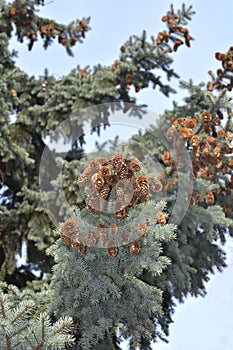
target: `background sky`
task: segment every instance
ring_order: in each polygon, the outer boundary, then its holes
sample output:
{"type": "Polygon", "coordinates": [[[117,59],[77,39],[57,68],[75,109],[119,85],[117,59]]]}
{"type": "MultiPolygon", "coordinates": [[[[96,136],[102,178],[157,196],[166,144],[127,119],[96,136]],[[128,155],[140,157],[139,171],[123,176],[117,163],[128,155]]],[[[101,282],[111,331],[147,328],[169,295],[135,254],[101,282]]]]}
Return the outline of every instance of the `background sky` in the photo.
{"type": "MultiPolygon", "coordinates": [[[[44,51],[39,40],[29,54],[26,44],[21,45],[13,39],[10,46],[18,51],[19,55],[16,61],[18,66],[29,74],[37,76],[42,75],[45,68],[49,68],[49,73],[59,77],[68,73],[79,64],[83,67],[88,65],[92,66],[97,64],[110,65],[117,59],[120,47],[128,38],[132,34],[141,34],[145,28],[149,37],[166,28],[160,20],[169,8],[170,2],[162,0],[147,0],[143,1],[135,0],[120,0],[116,1],[106,0],[56,0],[52,1],[48,0],[42,11],[43,16],[67,23],[76,18],[91,16],[91,24],[92,29],[87,35],[84,44],[78,45],[74,48],[75,57],[68,57],[62,45],[53,45],[44,51]]],[[[208,293],[205,298],[188,298],[183,305],[178,305],[174,318],[174,323],[170,329],[169,345],[161,342],[154,344],[154,350],[229,350],[233,348],[233,263],[232,254],[233,244],[230,240],[227,247],[228,255],[228,266],[223,273],[217,273],[207,285],[208,293]]],[[[195,83],[209,80],[208,70],[216,70],[219,66],[219,62],[213,57],[216,51],[225,52],[233,43],[232,25],[233,21],[233,0],[216,0],[208,1],[194,0],[190,2],[186,1],[186,5],[192,5],[196,13],[189,25],[190,33],[195,37],[191,49],[182,46],[174,56],[174,67],[183,80],[193,79],[195,83]]],[[[157,113],[161,113],[172,106],[172,100],[181,101],[184,92],[180,91],[169,99],[160,94],[157,90],[146,91],[138,94],[139,102],[147,104],[150,109],[157,113]]],[[[175,9],[181,7],[182,1],[174,0],[173,2],[175,9]]],[[[177,87],[175,80],[173,86],[177,87]]]]}

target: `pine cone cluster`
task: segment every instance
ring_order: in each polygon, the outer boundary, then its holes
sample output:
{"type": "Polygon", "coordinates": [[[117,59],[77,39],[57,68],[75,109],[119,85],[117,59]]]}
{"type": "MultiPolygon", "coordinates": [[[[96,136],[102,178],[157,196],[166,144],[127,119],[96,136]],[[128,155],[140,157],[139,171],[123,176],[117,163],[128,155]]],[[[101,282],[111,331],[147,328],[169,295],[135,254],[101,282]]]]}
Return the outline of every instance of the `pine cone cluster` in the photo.
{"type": "MultiPolygon", "coordinates": [[[[206,110],[201,113],[199,120],[194,118],[172,118],[171,121],[172,126],[167,130],[166,135],[167,140],[173,145],[176,158],[176,163],[170,152],[164,152],[161,157],[165,167],[171,167],[173,173],[177,168],[177,163],[182,160],[184,147],[188,147],[192,163],[192,172],[189,176],[193,179],[200,177],[214,183],[217,177],[221,174],[223,182],[218,191],[206,193],[204,199],[200,193],[193,193],[190,199],[190,204],[193,205],[200,201],[204,200],[208,206],[215,204],[216,197],[222,196],[226,191],[227,195],[233,188],[233,178],[232,174],[233,166],[233,160],[230,156],[233,152],[233,133],[229,131],[225,131],[222,125],[222,121],[224,117],[220,109],[216,109],[215,113],[206,110]]],[[[167,192],[172,192],[173,188],[173,184],[170,180],[166,185],[167,192]]],[[[226,213],[230,211],[226,210],[226,213]]]]}
{"type": "MultiPolygon", "coordinates": [[[[216,129],[221,127],[221,122],[223,118],[222,112],[218,110],[215,116],[207,111],[203,111],[200,117],[201,124],[198,132],[203,131],[204,135],[196,135],[194,129],[198,122],[192,118],[174,118],[172,121],[172,127],[168,130],[166,135],[168,140],[173,142],[173,146],[176,152],[176,158],[178,161],[180,151],[177,140],[179,138],[187,142],[192,148],[192,156],[193,170],[195,177],[200,174],[202,178],[210,179],[214,181],[214,170],[220,171],[224,174],[228,173],[232,165],[233,161],[227,156],[233,152],[233,146],[231,142],[233,139],[233,134],[228,131],[226,132],[222,129],[216,129]]],[[[174,166],[174,161],[170,152],[164,152],[162,159],[165,166],[174,166]]],[[[184,147],[185,143],[181,146],[184,147]]]]}
{"type": "Polygon", "coordinates": [[[24,27],[30,26],[32,22],[32,11],[26,7],[12,7],[10,10],[9,14],[15,24],[20,25],[24,27]]]}
{"type": "Polygon", "coordinates": [[[232,46],[228,49],[227,53],[216,52],[215,54],[215,58],[220,61],[221,61],[222,66],[222,70],[221,68],[217,70],[217,76],[215,77],[212,71],[208,71],[211,76],[213,81],[207,83],[207,88],[209,91],[213,91],[215,87],[217,90],[221,90],[227,87],[228,91],[232,91],[233,85],[233,75],[232,77],[233,69],[233,46],[232,46]]]}
{"type": "MultiPolygon", "coordinates": [[[[136,255],[140,252],[141,246],[139,240],[146,237],[149,233],[149,229],[146,222],[140,221],[136,218],[133,222],[137,229],[132,229],[132,222],[122,221],[127,215],[129,210],[138,203],[143,203],[149,200],[149,180],[151,181],[154,193],[162,190],[163,186],[162,182],[166,177],[165,173],[161,172],[156,179],[151,177],[148,179],[144,174],[136,175],[141,169],[140,161],[134,156],[129,159],[125,159],[122,153],[115,153],[111,159],[104,157],[100,157],[94,160],[90,161],[88,166],[79,177],[77,181],[78,186],[84,189],[86,207],[92,214],[96,214],[96,226],[83,221],[68,220],[60,226],[60,236],[64,244],[71,246],[80,253],[85,253],[87,247],[105,248],[109,257],[113,258],[117,256],[119,252],[119,247],[123,245],[129,245],[129,254],[136,255]],[[108,205],[115,210],[110,211],[105,209],[108,205]],[[103,215],[105,210],[108,215],[103,215]]],[[[161,211],[157,215],[157,222],[162,225],[166,224],[166,217],[161,211]]]]}
{"type": "Polygon", "coordinates": [[[220,172],[224,175],[227,173],[231,173],[230,169],[231,165],[229,155],[233,153],[233,146],[231,142],[233,139],[233,135],[230,131],[226,132],[222,129],[217,130],[216,126],[217,127],[221,127],[221,121],[223,118],[220,111],[217,115],[212,115],[209,111],[204,111],[201,115],[201,126],[204,135],[200,136],[197,135],[189,140],[192,147],[193,159],[195,166],[194,171],[195,176],[199,173],[202,178],[214,181],[214,173],[220,172]]]}
{"type": "Polygon", "coordinates": [[[60,230],[60,236],[64,244],[69,245],[76,249],[81,253],[83,253],[86,251],[85,244],[84,240],[81,233],[76,220],[67,220],[61,225],[60,230]]]}
{"type": "Polygon", "coordinates": [[[139,160],[135,157],[126,160],[121,153],[115,153],[111,160],[104,157],[91,161],[89,165],[79,177],[77,183],[79,187],[84,187],[88,194],[86,200],[85,199],[86,206],[92,213],[100,215],[105,210],[107,210],[107,205],[110,200],[114,202],[114,207],[113,211],[116,220],[122,220],[127,216],[129,209],[139,202],[144,203],[149,199],[149,181],[145,175],[140,175],[136,178],[135,174],[141,170],[141,165],[139,160]]]}
{"type": "Polygon", "coordinates": [[[80,40],[80,36],[84,38],[85,38],[85,32],[87,31],[88,27],[87,22],[85,21],[80,21],[79,26],[75,27],[73,31],[72,32],[68,32],[63,29],[59,28],[53,23],[48,24],[46,25],[42,25],[40,28],[40,34],[42,39],[48,37],[57,37],[58,39],[58,43],[62,44],[63,46],[67,45],[71,46],[71,47],[75,45],[76,42],[80,40]]]}
{"type": "MultiPolygon", "coordinates": [[[[136,237],[134,231],[132,234],[130,227],[121,226],[121,227],[114,223],[107,226],[101,223],[96,225],[95,229],[86,228],[81,229],[77,221],[75,220],[67,220],[61,225],[60,230],[60,236],[62,240],[65,245],[70,245],[80,253],[82,254],[86,252],[87,247],[93,248],[94,247],[105,247],[108,255],[111,257],[117,257],[119,250],[119,246],[124,245],[130,244],[129,249],[130,254],[135,255],[139,253],[141,247],[138,239],[144,238],[148,235],[149,229],[145,222],[138,222],[137,226],[137,230],[136,237]]],[[[163,215],[162,213],[159,214],[163,215]]]]}
{"type": "MultiPolygon", "coordinates": [[[[35,41],[37,40],[36,27],[38,25],[37,20],[33,12],[33,8],[29,5],[30,6],[15,7],[11,7],[9,11],[9,15],[12,20],[18,28],[17,34],[20,42],[23,42],[23,38],[26,36],[29,40],[28,49],[31,50],[35,41]]],[[[65,30],[60,26],[56,26],[55,23],[47,23],[43,24],[38,28],[41,38],[46,40],[51,39],[57,37],[59,43],[63,45],[74,46],[77,41],[81,38],[85,38],[85,34],[89,29],[87,21],[84,20],[79,22],[79,25],[73,26],[72,30],[65,30]]],[[[43,1],[40,3],[43,4],[43,1]]]]}
{"type": "Polygon", "coordinates": [[[186,28],[180,25],[180,18],[179,14],[175,13],[169,13],[169,14],[162,17],[162,21],[167,23],[168,29],[169,30],[164,30],[163,32],[159,32],[156,41],[157,45],[161,45],[164,42],[168,43],[170,39],[174,43],[173,47],[173,51],[177,51],[178,47],[184,44],[185,43],[187,47],[190,47],[190,41],[194,39],[193,38],[189,33],[189,32],[188,28],[186,28]]]}
{"type": "Polygon", "coordinates": [[[26,35],[28,37],[29,41],[28,47],[29,51],[32,49],[34,42],[37,40],[36,35],[36,31],[31,27],[33,27],[32,23],[34,19],[33,13],[31,9],[23,6],[21,7],[12,7],[10,10],[9,14],[16,26],[23,29],[25,33],[18,31],[18,38],[21,43],[23,42],[23,37],[26,35]]]}

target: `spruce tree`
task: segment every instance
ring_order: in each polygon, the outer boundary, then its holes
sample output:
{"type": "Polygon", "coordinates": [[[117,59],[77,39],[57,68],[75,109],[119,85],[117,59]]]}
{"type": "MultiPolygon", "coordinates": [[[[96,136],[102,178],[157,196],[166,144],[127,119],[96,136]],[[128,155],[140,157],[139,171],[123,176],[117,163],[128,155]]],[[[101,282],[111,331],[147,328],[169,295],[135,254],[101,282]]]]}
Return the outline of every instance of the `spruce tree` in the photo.
{"type": "Polygon", "coordinates": [[[168,242],[175,237],[175,226],[171,224],[166,224],[166,216],[163,212],[165,204],[163,201],[149,201],[149,179],[143,173],[140,161],[135,157],[129,157],[121,152],[113,154],[112,158],[102,157],[91,160],[88,166],[78,178],[78,185],[86,191],[85,201],[86,205],[83,209],[75,211],[73,217],[62,224],[60,228],[61,240],[48,250],[55,256],[54,276],[51,283],[53,301],[50,306],[53,313],[58,317],[65,316],[68,312],[77,323],[76,332],[77,342],[82,349],[100,348],[113,348],[118,339],[117,332],[123,337],[131,337],[131,348],[135,348],[140,345],[142,336],[149,340],[155,332],[154,317],[162,317],[162,295],[160,289],[147,283],[141,278],[145,269],[153,276],[160,274],[170,264],[170,260],[161,253],[162,241],[168,242]]]}
{"type": "MultiPolygon", "coordinates": [[[[130,87],[138,92],[152,85],[159,88],[161,92],[167,96],[175,90],[165,80],[178,77],[172,67],[173,60],[171,56],[177,38],[187,37],[187,45],[191,45],[188,32],[180,28],[185,28],[193,12],[191,8],[183,8],[180,12],[179,19],[175,18],[168,25],[167,37],[158,44],[156,38],[147,39],[145,31],[140,35],[130,37],[120,49],[119,58],[107,67],[99,64],[92,69],[79,67],[73,70],[66,76],[57,79],[46,70],[42,76],[38,78],[29,76],[18,68],[14,62],[15,52],[10,53],[8,49],[9,39],[14,32],[23,46],[26,39],[30,50],[37,44],[36,39],[40,35],[44,42],[45,47],[56,39],[63,46],[60,36],[65,36],[66,40],[64,47],[70,52],[72,45],[70,35],[75,33],[78,39],[74,44],[77,44],[89,29],[89,18],[82,18],[68,25],[62,25],[53,20],[43,19],[37,15],[37,7],[42,6],[43,1],[16,1],[9,3],[2,1],[1,22],[2,39],[1,62],[2,100],[2,124],[1,167],[2,191],[3,199],[1,205],[2,214],[1,233],[1,276],[9,282],[16,283],[20,286],[25,285],[27,281],[38,278],[30,271],[34,270],[41,271],[41,277],[50,271],[52,260],[45,256],[44,251],[55,240],[50,233],[54,227],[45,210],[38,190],[39,186],[38,179],[40,160],[45,147],[45,139],[56,130],[55,140],[60,134],[58,125],[82,108],[106,102],[123,102],[125,113],[136,99],[130,94],[130,87]],[[24,242],[27,246],[27,265],[18,269],[16,264],[15,253],[20,253],[21,247],[24,242]],[[166,77],[162,79],[155,71],[163,70],[166,77]],[[11,232],[11,242],[9,243],[8,236],[11,232]],[[181,24],[174,27],[176,22],[181,24]]],[[[73,140],[72,152],[70,152],[70,161],[74,161],[82,156],[82,147],[85,139],[82,135],[78,141],[73,140]]],[[[108,111],[103,111],[92,123],[92,130],[98,133],[99,127],[108,125],[108,111]]],[[[89,118],[84,115],[78,124],[79,134],[83,135],[83,123],[89,118]]],[[[64,185],[68,192],[69,180],[64,185]]],[[[75,201],[75,196],[70,195],[70,201],[75,201]]],[[[66,132],[68,138],[72,139],[72,135],[66,132]]],[[[50,166],[56,167],[56,163],[50,166]]]]}
{"type": "Polygon", "coordinates": [[[56,40],[72,55],[72,47],[84,40],[89,28],[90,18],[81,18],[67,25],[39,17],[36,9],[44,5],[43,1],[16,0],[10,3],[1,0],[1,32],[0,36],[1,54],[1,137],[0,141],[1,219],[0,229],[1,251],[1,279],[15,285],[1,284],[1,349],[61,349],[70,346],[75,349],[120,349],[120,340],[130,338],[130,348],[151,349],[151,341],[161,338],[166,340],[175,305],[174,300],[183,301],[186,296],[205,295],[205,283],[216,268],[221,271],[225,266],[225,253],[221,246],[232,233],[232,138],[232,104],[230,94],[233,87],[233,50],[231,46],[226,53],[216,52],[215,57],[222,64],[216,73],[210,72],[209,82],[196,85],[191,81],[179,83],[188,92],[183,105],[174,104],[173,109],[165,111],[158,121],[145,132],[136,134],[123,146],[117,139],[105,144],[97,144],[98,152],[84,155],[85,131],[84,124],[89,121],[93,133],[100,135],[109,124],[111,113],[118,112],[131,118],[145,118],[146,108],[138,105],[134,94],[152,85],[168,97],[174,92],[170,79],[179,77],[172,67],[174,53],[184,45],[189,47],[193,39],[187,25],[193,13],[192,8],[184,6],[176,12],[173,7],[161,19],[167,28],[148,40],[145,32],[138,36],[134,35],[120,47],[119,57],[108,67],[98,65],[92,68],[77,67],[66,76],[57,79],[46,70],[40,78],[31,77],[17,67],[14,61],[15,52],[9,52],[8,45],[13,31],[22,45],[27,40],[28,49],[32,51],[40,34],[45,48],[56,40]],[[51,150],[46,144],[47,140],[57,142],[62,137],[72,146],[68,153],[51,150]],[[23,245],[27,246],[27,264],[18,268],[16,256],[23,245]],[[52,181],[42,182],[50,172],[54,177],[52,181]],[[41,273],[39,278],[32,273],[35,268],[41,273]],[[162,79],[157,71],[165,73],[162,79]]]}

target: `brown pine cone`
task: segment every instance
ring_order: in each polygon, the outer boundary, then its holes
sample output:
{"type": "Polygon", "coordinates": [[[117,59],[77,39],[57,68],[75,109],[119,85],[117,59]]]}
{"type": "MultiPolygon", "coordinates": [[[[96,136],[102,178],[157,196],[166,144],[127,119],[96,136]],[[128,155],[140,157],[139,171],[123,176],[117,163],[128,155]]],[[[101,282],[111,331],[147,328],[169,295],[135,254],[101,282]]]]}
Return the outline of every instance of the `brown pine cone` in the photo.
{"type": "Polygon", "coordinates": [[[86,185],[91,181],[91,177],[93,173],[92,172],[90,168],[87,168],[79,177],[77,181],[78,186],[81,187],[85,186],[86,185]]]}
{"type": "Polygon", "coordinates": [[[107,244],[107,245],[106,249],[109,256],[113,258],[117,256],[118,254],[118,250],[117,243],[113,240],[109,240],[107,244]]]}
{"type": "Polygon", "coordinates": [[[125,207],[131,207],[132,203],[133,203],[133,199],[134,191],[126,190],[126,191],[123,196],[123,202],[125,207]]]}
{"type": "Polygon", "coordinates": [[[132,173],[140,171],[141,167],[141,164],[139,160],[135,157],[134,157],[130,159],[129,159],[127,163],[127,166],[131,172],[134,172],[132,173]]]}
{"type": "Polygon", "coordinates": [[[113,169],[115,172],[119,172],[121,170],[124,163],[124,158],[122,154],[118,153],[114,155],[112,159],[112,165],[113,169]]]}
{"type": "Polygon", "coordinates": [[[102,166],[99,171],[99,173],[104,179],[110,175],[110,168],[107,166],[102,166]]]}
{"type": "Polygon", "coordinates": [[[206,111],[204,111],[203,113],[202,111],[201,118],[202,123],[210,122],[212,120],[212,116],[210,112],[206,111]]]}
{"type": "Polygon", "coordinates": [[[224,210],[227,215],[231,215],[233,211],[232,208],[231,204],[227,203],[224,205],[224,210]]]}
{"type": "Polygon", "coordinates": [[[114,194],[115,198],[122,198],[124,194],[125,190],[125,185],[123,181],[118,181],[116,184],[115,188],[114,189],[114,194]]]}
{"type": "Polygon", "coordinates": [[[115,203],[115,207],[114,210],[115,208],[115,213],[125,209],[126,207],[126,206],[123,200],[119,199],[118,200],[117,199],[115,203]]]}
{"type": "Polygon", "coordinates": [[[60,235],[63,241],[63,243],[65,239],[65,244],[69,244],[71,243],[71,239],[76,238],[74,237],[80,233],[78,226],[78,224],[76,220],[67,220],[61,225],[60,230],[60,235]]]}
{"type": "Polygon", "coordinates": [[[163,185],[161,181],[159,180],[153,179],[155,178],[151,178],[149,181],[150,185],[149,188],[150,186],[151,191],[156,193],[157,192],[161,192],[163,188],[163,185]]]}
{"type": "Polygon", "coordinates": [[[106,176],[105,180],[107,184],[113,186],[117,183],[118,179],[116,174],[110,174],[106,176]]]}
{"type": "Polygon", "coordinates": [[[190,142],[191,146],[193,147],[197,147],[200,143],[201,142],[199,136],[197,135],[195,135],[191,137],[190,142]]]}
{"type": "Polygon", "coordinates": [[[104,185],[104,183],[105,183],[103,178],[99,173],[95,173],[94,175],[93,173],[91,180],[94,186],[97,190],[101,190],[104,185]]]}
{"type": "Polygon", "coordinates": [[[121,210],[116,212],[115,214],[115,218],[118,220],[122,220],[123,219],[127,216],[128,212],[127,208],[125,208],[121,210]]]}
{"type": "Polygon", "coordinates": [[[91,230],[88,230],[86,234],[86,245],[90,247],[94,247],[96,245],[97,241],[95,237],[95,232],[91,230]]]}
{"type": "Polygon", "coordinates": [[[185,140],[190,139],[193,135],[193,130],[190,128],[188,128],[184,127],[179,130],[179,135],[182,140],[185,140]]]}
{"type": "Polygon", "coordinates": [[[139,222],[137,226],[137,232],[139,237],[142,238],[148,235],[148,230],[149,232],[147,224],[143,222],[139,222]]]}
{"type": "Polygon", "coordinates": [[[70,245],[71,244],[71,240],[68,236],[65,236],[61,237],[64,244],[66,245],[70,245]]]}
{"type": "Polygon", "coordinates": [[[128,168],[126,164],[124,163],[121,168],[118,172],[117,175],[118,175],[118,179],[124,179],[132,177],[133,175],[132,171],[128,168]]]}
{"type": "Polygon", "coordinates": [[[71,240],[71,245],[78,243],[79,244],[85,245],[85,241],[82,234],[81,233],[80,231],[79,233],[73,236],[71,240]]]}
{"type": "Polygon", "coordinates": [[[111,224],[110,227],[110,233],[112,236],[116,236],[118,232],[118,226],[115,224],[111,224]]]}
{"type": "Polygon", "coordinates": [[[140,196],[140,199],[141,203],[146,203],[149,199],[149,194],[144,195],[140,196]]]}
{"type": "Polygon", "coordinates": [[[90,161],[88,168],[92,171],[92,174],[98,172],[100,167],[100,162],[99,164],[98,160],[94,160],[90,161]]]}
{"type": "Polygon", "coordinates": [[[138,191],[139,195],[142,199],[143,196],[144,198],[148,196],[149,189],[149,185],[147,177],[143,175],[141,175],[137,178],[136,179],[136,187],[138,191]]]}
{"type": "Polygon", "coordinates": [[[95,237],[97,238],[99,243],[103,246],[104,244],[107,240],[107,227],[103,224],[98,224],[96,227],[96,233],[95,237]]]}
{"type": "Polygon", "coordinates": [[[79,253],[84,254],[86,251],[86,246],[85,245],[76,243],[75,246],[73,246],[79,253]]]}
{"type": "Polygon", "coordinates": [[[170,140],[170,142],[175,140],[176,139],[178,135],[177,130],[173,127],[172,127],[168,129],[166,133],[166,137],[169,142],[170,140]]]}
{"type": "Polygon", "coordinates": [[[176,38],[175,43],[173,47],[173,50],[176,52],[179,46],[184,44],[184,43],[181,39],[177,39],[176,38]]]}
{"type": "Polygon", "coordinates": [[[85,202],[87,207],[92,213],[100,215],[99,214],[101,213],[100,208],[100,206],[99,199],[95,197],[95,198],[90,197],[85,200],[85,202]]]}
{"type": "Polygon", "coordinates": [[[105,183],[99,192],[99,197],[105,200],[109,197],[111,189],[111,186],[106,183],[105,183]]]}
{"type": "Polygon", "coordinates": [[[215,202],[215,198],[213,193],[212,192],[208,192],[206,195],[205,200],[208,206],[212,206],[215,202]]]}
{"type": "Polygon", "coordinates": [[[165,166],[171,166],[172,164],[172,157],[170,152],[164,152],[163,156],[162,154],[162,159],[165,166]]]}
{"type": "Polygon", "coordinates": [[[161,212],[158,212],[156,215],[157,221],[159,224],[164,225],[166,224],[166,219],[165,215],[161,212]]]}
{"type": "Polygon", "coordinates": [[[130,248],[130,254],[135,255],[139,253],[140,249],[140,244],[139,242],[135,240],[135,241],[132,242],[130,248]]]}

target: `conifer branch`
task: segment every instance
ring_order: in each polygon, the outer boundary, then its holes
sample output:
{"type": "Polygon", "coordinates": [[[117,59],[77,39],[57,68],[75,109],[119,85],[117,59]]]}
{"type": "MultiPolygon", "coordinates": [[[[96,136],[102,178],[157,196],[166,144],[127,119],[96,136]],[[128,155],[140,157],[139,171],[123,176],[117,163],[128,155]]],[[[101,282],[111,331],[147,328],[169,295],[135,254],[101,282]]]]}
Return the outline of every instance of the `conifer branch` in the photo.
{"type": "Polygon", "coordinates": [[[14,26],[19,41],[27,40],[29,51],[33,48],[37,38],[41,36],[45,49],[56,39],[71,55],[71,48],[83,39],[89,30],[89,17],[65,25],[36,15],[36,6],[45,4],[43,0],[19,0],[9,3],[4,2],[0,14],[0,71],[1,75],[0,108],[0,184],[1,188],[0,261],[2,279],[14,278],[22,290],[1,283],[0,310],[0,348],[9,350],[48,349],[64,349],[68,347],[99,350],[105,347],[119,349],[120,340],[130,338],[130,348],[150,349],[150,341],[167,337],[175,306],[174,300],[183,301],[188,296],[206,295],[205,283],[216,269],[223,271],[226,255],[219,242],[225,243],[233,226],[233,147],[232,102],[229,96],[233,88],[233,47],[229,48],[226,53],[216,52],[215,56],[222,66],[216,73],[210,72],[211,81],[197,85],[191,80],[187,82],[181,81],[180,85],[188,94],[181,105],[176,104],[158,120],[158,126],[151,126],[144,134],[140,133],[122,147],[116,139],[111,143],[95,144],[101,159],[84,158],[84,123],[90,122],[92,131],[99,135],[109,123],[110,112],[119,111],[142,119],[146,114],[145,105],[137,107],[135,94],[149,87],[158,88],[166,97],[175,92],[170,79],[179,77],[172,67],[174,54],[185,46],[190,47],[193,39],[187,27],[193,13],[192,8],[184,5],[176,12],[173,6],[161,20],[167,27],[149,40],[145,31],[140,35],[133,35],[121,46],[116,60],[107,66],[77,67],[66,76],[57,78],[49,75],[47,69],[40,78],[30,77],[14,64],[15,53],[9,52],[8,45],[14,26]],[[71,206],[78,207],[52,234],[53,228],[40,197],[37,175],[47,138],[56,141],[64,132],[72,146],[64,162],[59,152],[57,160],[51,161],[52,151],[48,152],[45,173],[62,164],[64,172],[48,184],[43,195],[60,215],[67,212],[64,204],[55,200],[51,189],[63,177],[65,195],[71,206]],[[111,104],[111,108],[102,107],[92,120],[88,112],[80,113],[75,123],[81,138],[74,141],[72,122],[66,129],[56,128],[66,119],[81,109],[106,102],[111,104]],[[16,256],[24,244],[27,248],[27,266],[16,267],[16,256]],[[167,223],[174,213],[178,218],[185,205],[187,210],[177,226],[167,223]],[[52,280],[46,291],[40,288],[47,273],[47,281],[52,280]],[[42,274],[37,281],[32,269],[36,266],[42,274]],[[184,172],[181,165],[188,159],[191,163],[184,172]],[[23,289],[29,280],[32,290],[23,289]],[[182,199],[182,205],[176,206],[178,197],[182,199]],[[52,257],[44,254],[48,246],[52,257]],[[110,152],[104,151],[110,145],[110,152]],[[55,135],[50,135],[56,129],[55,135]]]}

